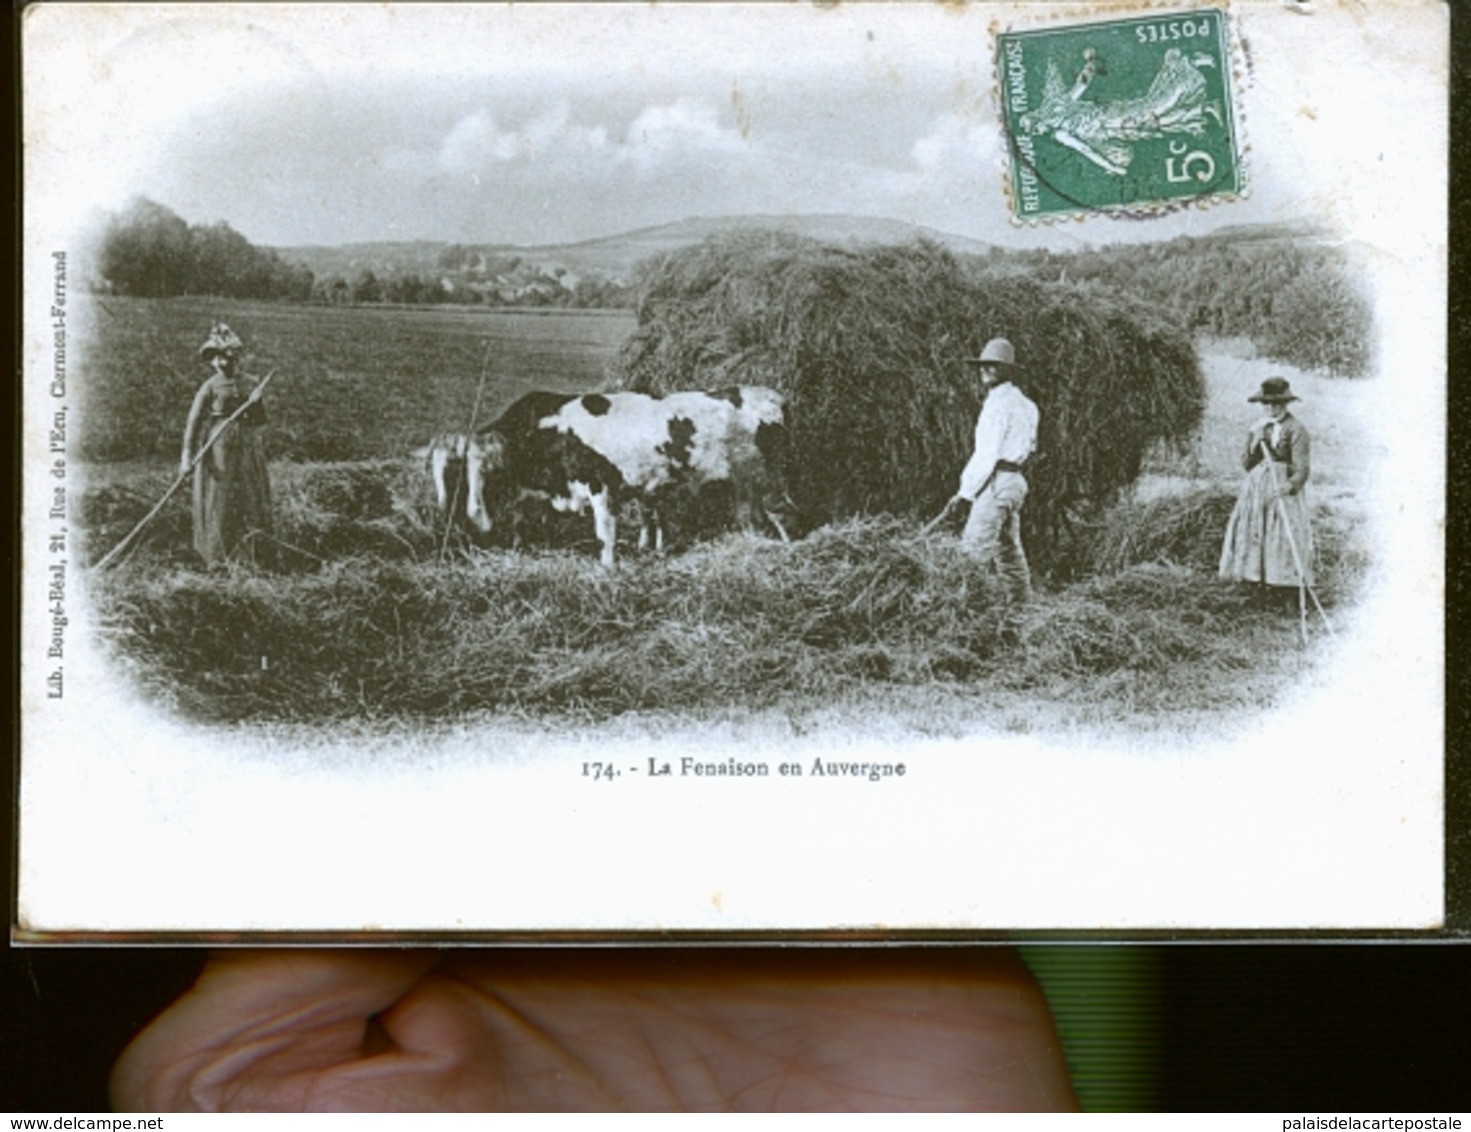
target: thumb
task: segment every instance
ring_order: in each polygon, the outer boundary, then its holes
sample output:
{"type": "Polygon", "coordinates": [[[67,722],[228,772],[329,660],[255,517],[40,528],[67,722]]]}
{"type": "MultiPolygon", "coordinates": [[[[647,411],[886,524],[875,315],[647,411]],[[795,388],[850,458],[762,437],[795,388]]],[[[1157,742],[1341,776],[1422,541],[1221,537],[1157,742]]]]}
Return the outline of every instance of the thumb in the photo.
{"type": "Polygon", "coordinates": [[[151,1111],[216,1105],[219,1091],[265,1061],[279,1061],[297,1069],[337,1064],[360,1055],[369,1019],[398,1001],[438,960],[434,952],[414,951],[331,950],[309,951],[243,950],[216,954],[206,965],[195,986],[148,1026],[126,1049],[112,1071],[112,1101],[120,1110],[151,1111]]]}

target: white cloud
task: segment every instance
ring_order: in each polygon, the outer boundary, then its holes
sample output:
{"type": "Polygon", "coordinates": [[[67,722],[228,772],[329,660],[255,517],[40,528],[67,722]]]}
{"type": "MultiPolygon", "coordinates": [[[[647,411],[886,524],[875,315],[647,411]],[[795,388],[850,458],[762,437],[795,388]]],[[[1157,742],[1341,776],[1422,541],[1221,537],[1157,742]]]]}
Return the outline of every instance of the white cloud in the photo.
{"type": "Polygon", "coordinates": [[[479,172],[494,164],[556,162],[568,158],[581,158],[606,152],[608,147],[606,130],[597,126],[583,126],[573,122],[570,106],[563,101],[518,127],[502,128],[488,111],[478,110],[463,118],[453,126],[439,146],[432,164],[437,171],[452,174],[479,172]]]}
{"type": "Polygon", "coordinates": [[[694,163],[705,167],[732,158],[752,155],[753,149],[735,129],[721,124],[715,104],[682,96],[671,102],[649,105],[634,115],[618,141],[611,139],[608,127],[583,121],[565,100],[519,123],[499,120],[489,109],[480,108],[459,118],[438,141],[387,150],[380,159],[383,169],[412,181],[540,174],[584,182],[603,181],[632,173],[643,178],[673,174],[694,163]]]}
{"type": "Polygon", "coordinates": [[[671,103],[651,106],[642,111],[629,126],[620,158],[631,163],[640,171],[648,171],[697,155],[708,156],[747,154],[751,148],[734,129],[722,127],[713,103],[682,97],[671,103]]]}
{"type": "MultiPolygon", "coordinates": [[[[736,183],[752,188],[783,175],[784,160],[758,151],[733,125],[723,124],[716,102],[683,96],[626,110],[620,121],[612,118],[606,106],[577,105],[565,99],[522,118],[499,116],[484,106],[462,115],[441,133],[384,149],[377,165],[410,192],[459,188],[470,193],[494,193],[497,201],[540,201],[540,220],[545,224],[548,202],[581,201],[578,209],[599,211],[591,202],[633,210],[658,200],[677,210],[725,210],[721,203],[736,183]]],[[[620,226],[616,214],[599,222],[598,229],[620,226]]]]}
{"type": "Polygon", "coordinates": [[[994,119],[973,114],[947,113],[936,120],[925,134],[916,140],[911,149],[911,156],[919,173],[926,175],[942,175],[960,172],[973,176],[976,169],[989,169],[996,164],[1000,148],[998,125],[994,119]]]}
{"type": "Polygon", "coordinates": [[[514,154],[514,136],[500,131],[489,112],[477,111],[456,123],[439,147],[434,164],[437,170],[454,173],[477,170],[488,159],[507,159],[514,154]]]}

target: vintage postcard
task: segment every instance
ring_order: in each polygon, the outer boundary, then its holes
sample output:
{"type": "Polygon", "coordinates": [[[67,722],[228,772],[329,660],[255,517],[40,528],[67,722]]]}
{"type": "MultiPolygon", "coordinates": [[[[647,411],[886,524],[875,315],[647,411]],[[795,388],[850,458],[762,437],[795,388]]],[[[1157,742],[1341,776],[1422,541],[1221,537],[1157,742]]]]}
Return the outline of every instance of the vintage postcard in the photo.
{"type": "Polygon", "coordinates": [[[1435,0],[1235,0],[1217,3],[515,4],[35,4],[24,13],[23,581],[16,939],[986,939],[1059,932],[1416,935],[1444,928],[1443,525],[1445,510],[1448,7],[1435,0]]]}

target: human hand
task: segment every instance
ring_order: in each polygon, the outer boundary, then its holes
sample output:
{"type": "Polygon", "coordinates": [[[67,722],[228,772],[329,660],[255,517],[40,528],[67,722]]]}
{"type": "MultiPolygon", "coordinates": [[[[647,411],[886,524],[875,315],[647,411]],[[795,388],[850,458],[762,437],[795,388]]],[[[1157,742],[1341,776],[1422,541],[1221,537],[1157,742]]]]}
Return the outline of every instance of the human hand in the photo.
{"type": "Polygon", "coordinates": [[[458,1111],[641,1110],[852,1111],[1073,1109],[1075,1102],[1044,998],[1014,952],[1000,950],[787,950],[776,951],[239,951],[213,957],[194,987],[132,1042],[113,1071],[112,1096],[118,1110],[458,1111]]]}

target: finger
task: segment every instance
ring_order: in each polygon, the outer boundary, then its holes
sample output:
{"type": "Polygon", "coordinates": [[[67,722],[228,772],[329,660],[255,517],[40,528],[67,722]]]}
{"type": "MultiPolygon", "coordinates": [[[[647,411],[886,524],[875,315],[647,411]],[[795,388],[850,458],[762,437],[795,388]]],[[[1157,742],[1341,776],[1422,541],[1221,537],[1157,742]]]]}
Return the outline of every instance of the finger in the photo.
{"type": "Polygon", "coordinates": [[[382,1019],[395,1042],[406,1051],[465,1046],[474,1033],[488,1035],[498,1079],[521,1091],[501,1098],[509,1107],[734,1108],[761,1110],[922,1109],[1071,1109],[1076,1104],[1046,1002],[1029,972],[1011,950],[786,950],[772,951],[461,953],[450,957],[406,1000],[382,1019]],[[555,1082],[555,1091],[537,1095],[537,1084],[555,1082]]]}
{"type": "Polygon", "coordinates": [[[111,1087],[116,1108],[150,1111],[225,1107],[235,1082],[269,1076],[274,1066],[284,1073],[318,1069],[362,1056],[370,1018],[389,1007],[421,979],[437,960],[435,953],[356,950],[286,951],[248,951],[220,952],[210,959],[193,988],[163,1013],[129,1045],[114,1068],[111,1087]]]}

